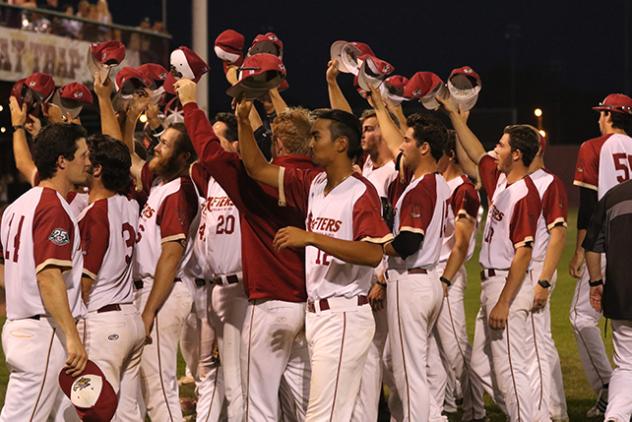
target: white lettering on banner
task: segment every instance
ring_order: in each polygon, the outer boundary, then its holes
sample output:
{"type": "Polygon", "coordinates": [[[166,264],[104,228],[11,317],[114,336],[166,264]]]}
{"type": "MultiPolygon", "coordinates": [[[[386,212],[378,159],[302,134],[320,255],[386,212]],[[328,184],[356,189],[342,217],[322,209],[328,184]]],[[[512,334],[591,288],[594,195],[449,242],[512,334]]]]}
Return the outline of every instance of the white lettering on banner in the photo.
{"type": "MultiPolygon", "coordinates": [[[[88,49],[91,43],[53,35],[0,27],[0,80],[13,81],[26,77],[35,72],[44,72],[52,75],[57,85],[61,85],[75,81],[86,82],[92,81],[92,77],[86,64],[88,49]]],[[[125,59],[118,69],[127,66],[138,66],[140,63],[139,52],[127,49],[125,59]]]]}

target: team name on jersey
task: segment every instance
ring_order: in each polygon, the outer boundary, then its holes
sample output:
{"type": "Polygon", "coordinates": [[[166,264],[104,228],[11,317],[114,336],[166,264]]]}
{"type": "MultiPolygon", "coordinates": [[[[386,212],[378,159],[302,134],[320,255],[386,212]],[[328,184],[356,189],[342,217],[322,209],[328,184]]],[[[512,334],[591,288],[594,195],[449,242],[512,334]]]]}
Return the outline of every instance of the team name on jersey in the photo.
{"type": "Polygon", "coordinates": [[[495,205],[492,205],[492,207],[490,211],[490,214],[493,219],[500,222],[503,218],[504,217],[504,213],[497,209],[495,205]]]}
{"type": "Polygon", "coordinates": [[[315,232],[324,232],[335,233],[339,231],[342,225],[342,221],[329,218],[325,217],[319,217],[313,218],[310,212],[308,220],[308,226],[310,231],[315,232]]]}
{"type": "Polygon", "coordinates": [[[235,206],[228,196],[212,197],[212,196],[207,198],[205,205],[207,211],[211,211],[214,208],[225,208],[235,206]]]}

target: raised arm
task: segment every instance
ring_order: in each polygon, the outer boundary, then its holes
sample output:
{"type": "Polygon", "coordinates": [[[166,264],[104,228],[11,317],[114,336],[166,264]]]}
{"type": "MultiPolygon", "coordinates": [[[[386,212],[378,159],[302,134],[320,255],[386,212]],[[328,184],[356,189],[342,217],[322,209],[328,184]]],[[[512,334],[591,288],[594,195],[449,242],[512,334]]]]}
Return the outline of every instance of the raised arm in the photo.
{"type": "Polygon", "coordinates": [[[27,114],[26,104],[19,105],[15,97],[11,95],[10,100],[11,122],[14,128],[13,137],[13,150],[17,169],[27,181],[33,185],[36,172],[36,167],[33,160],[26,136],[26,129],[25,129],[27,114]]]}
{"type": "MultiPolygon", "coordinates": [[[[277,87],[273,89],[269,90],[269,95],[276,114],[277,116],[288,109],[287,103],[285,101],[282,97],[277,87]]],[[[253,129],[256,130],[257,128],[253,126],[253,129]]]]}
{"type": "Polygon", "coordinates": [[[391,117],[389,112],[380,93],[374,88],[371,89],[371,100],[379,123],[382,136],[391,152],[393,158],[398,155],[400,147],[404,141],[404,136],[391,117]]]}
{"type": "Polygon", "coordinates": [[[110,136],[115,139],[122,141],[123,139],[122,133],[112,104],[111,97],[113,85],[109,77],[102,81],[100,72],[96,72],[94,75],[94,82],[93,86],[97,97],[101,122],[101,130],[102,134],[110,136]]]}
{"type": "Polygon", "coordinates": [[[453,100],[449,96],[445,97],[436,96],[436,100],[442,104],[444,110],[448,115],[457,134],[458,143],[462,145],[463,149],[472,162],[474,162],[477,166],[481,158],[486,152],[482,144],[475,134],[471,130],[467,124],[467,117],[461,114],[453,100]]]}
{"type": "Polygon", "coordinates": [[[338,109],[352,113],[352,109],[350,105],[342,92],[337,81],[338,69],[338,65],[337,60],[334,59],[329,61],[326,73],[326,78],[330,103],[330,107],[333,109],[338,109]]]}
{"type": "Polygon", "coordinates": [[[140,180],[142,169],[145,163],[146,162],[135,153],[134,141],[134,137],[137,124],[139,118],[148,105],[150,101],[149,97],[140,97],[134,94],[126,114],[125,129],[124,127],[123,141],[130,152],[132,160],[131,173],[137,180],[140,180]]]}
{"type": "Polygon", "coordinates": [[[406,116],[404,115],[403,110],[401,104],[395,104],[388,102],[386,102],[387,109],[395,116],[396,116],[399,121],[399,131],[404,135],[408,128],[406,116]]]}

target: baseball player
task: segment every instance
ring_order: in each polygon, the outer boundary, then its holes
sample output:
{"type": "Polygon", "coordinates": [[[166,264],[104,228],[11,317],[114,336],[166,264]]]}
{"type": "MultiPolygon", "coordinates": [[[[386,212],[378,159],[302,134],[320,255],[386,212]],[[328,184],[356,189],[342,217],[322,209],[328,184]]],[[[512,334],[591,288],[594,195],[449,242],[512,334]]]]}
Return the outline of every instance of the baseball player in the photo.
{"type": "Polygon", "coordinates": [[[450,118],[459,140],[468,156],[478,164],[481,183],[485,189],[490,205],[479,259],[482,269],[481,309],[485,319],[477,319],[470,367],[482,378],[486,376],[486,368],[493,368],[492,377],[511,421],[535,421],[539,419],[535,411],[536,395],[529,382],[526,337],[529,327],[528,317],[533,303],[532,283],[524,282],[531,256],[533,242],[536,234],[537,220],[541,212],[541,203],[536,187],[528,176],[528,169],[539,148],[538,136],[531,128],[524,125],[507,126],[493,153],[486,153],[478,138],[473,134],[452,101],[439,98],[450,118]],[[486,355],[488,349],[492,355],[486,355]]]}
{"type": "Polygon", "coordinates": [[[278,231],[274,241],[277,248],[305,248],[305,265],[308,302],[305,326],[311,360],[312,372],[306,421],[334,420],[339,421],[350,420],[360,383],[360,378],[375,328],[375,322],[366,296],[373,272],[372,268],[379,264],[383,256],[380,244],[391,237],[381,215],[379,199],[373,186],[365,179],[353,172],[352,160],[360,151],[360,129],[357,119],[352,114],[339,110],[326,110],[318,114],[312,128],[311,147],[314,161],[326,170],[307,171],[268,164],[248,131],[247,119],[252,103],[243,100],[238,106],[237,116],[240,127],[240,148],[245,167],[255,180],[278,188],[279,202],[301,209],[306,217],[306,231],[296,227],[287,227],[278,231]]]}
{"type": "Polygon", "coordinates": [[[5,209],[0,227],[0,254],[4,263],[7,304],[7,317],[2,334],[2,345],[10,373],[4,405],[0,414],[0,421],[33,420],[46,420],[55,414],[56,401],[62,394],[57,381],[59,370],[66,365],[66,372],[74,376],[80,374],[86,365],[87,355],[74,322],[86,312],[81,297],[81,270],[83,263],[78,225],[64,197],[77,184],[85,184],[90,170],[90,161],[83,128],[76,125],[52,124],[42,130],[38,136],[34,151],[34,161],[41,179],[39,186],[32,188],[5,209]]]}
{"type": "Polygon", "coordinates": [[[629,136],[632,132],[632,98],[622,94],[610,94],[597,106],[592,108],[599,111],[599,125],[601,136],[584,142],[579,149],[574,180],[573,184],[580,187],[580,204],[578,212],[576,250],[569,266],[571,275],[579,279],[577,283],[571,307],[570,318],[576,336],[579,353],[589,382],[594,391],[598,393],[598,402],[586,413],[589,417],[602,415],[607,405],[608,387],[612,369],[608,359],[598,325],[601,315],[590,306],[587,285],[589,276],[583,264],[584,252],[581,246],[593,211],[598,201],[612,187],[630,178],[631,167],[627,157],[632,155],[632,141],[629,136]]]}
{"type": "Polygon", "coordinates": [[[555,287],[557,276],[556,270],[565,244],[567,213],[567,197],[563,182],[556,176],[545,169],[544,163],[545,139],[537,133],[540,140],[540,148],[530,167],[530,177],[537,189],[542,203],[542,212],[538,219],[537,233],[535,239],[529,271],[529,277],[534,290],[534,300],[533,311],[530,316],[533,330],[528,339],[534,342],[533,353],[530,359],[532,387],[538,394],[538,409],[547,412],[553,421],[568,421],[568,416],[559,356],[551,333],[550,312],[550,294],[555,287]]]}
{"type": "MultiPolygon", "coordinates": [[[[185,123],[201,161],[240,212],[243,280],[249,302],[242,331],[241,362],[246,421],[278,421],[280,417],[279,396],[290,398],[290,406],[297,414],[283,415],[291,420],[303,420],[307,406],[306,393],[310,375],[308,353],[304,335],[306,294],[303,252],[294,250],[276,250],[272,244],[277,229],[289,224],[301,227],[305,220],[298,210],[287,207],[280,207],[273,191],[263,187],[248,175],[238,155],[224,150],[204,113],[195,103],[196,85],[191,81],[183,79],[176,84],[180,100],[183,104],[185,123]]],[[[273,162],[284,166],[309,169],[314,167],[308,155],[307,144],[310,126],[307,114],[299,109],[286,113],[278,125],[274,124],[273,162]]]]}
{"type": "Polygon", "coordinates": [[[385,252],[390,256],[388,264],[388,320],[395,381],[403,404],[404,420],[446,420],[441,414],[442,403],[437,403],[430,393],[426,369],[430,336],[441,307],[443,292],[436,268],[441,248],[447,203],[449,199],[449,188],[443,177],[437,174],[437,162],[442,156],[446,136],[445,127],[421,123],[421,116],[413,115],[408,118],[408,128],[401,148],[404,164],[413,174],[413,178],[396,201],[393,229],[395,239],[386,245],[385,252]]]}
{"type": "Polygon", "coordinates": [[[583,245],[586,251],[586,263],[590,277],[590,298],[591,304],[597,312],[601,312],[602,308],[605,316],[611,319],[613,328],[614,360],[616,366],[610,380],[608,403],[604,420],[618,422],[629,421],[632,414],[632,400],[629,392],[632,385],[631,371],[632,317],[629,300],[629,253],[632,234],[630,230],[631,214],[627,205],[632,197],[632,182],[627,181],[609,190],[599,202],[594,212],[583,245]],[[604,273],[602,272],[601,257],[604,252],[607,257],[606,270],[607,280],[604,286],[604,273]]]}
{"type": "MultiPolygon", "coordinates": [[[[197,278],[198,287],[211,283],[211,303],[208,318],[215,328],[223,372],[224,390],[228,406],[228,420],[242,422],[244,409],[241,385],[240,351],[241,331],[248,303],[244,292],[242,279],[241,238],[238,210],[217,181],[208,173],[203,165],[197,162],[191,166],[190,173],[199,196],[205,198],[201,210],[200,225],[194,243],[194,253],[199,264],[203,267],[202,276],[197,278]]],[[[237,127],[234,116],[220,114],[213,126],[223,148],[228,152],[236,153],[237,127]]],[[[198,402],[207,398],[200,397],[198,402]]]]}

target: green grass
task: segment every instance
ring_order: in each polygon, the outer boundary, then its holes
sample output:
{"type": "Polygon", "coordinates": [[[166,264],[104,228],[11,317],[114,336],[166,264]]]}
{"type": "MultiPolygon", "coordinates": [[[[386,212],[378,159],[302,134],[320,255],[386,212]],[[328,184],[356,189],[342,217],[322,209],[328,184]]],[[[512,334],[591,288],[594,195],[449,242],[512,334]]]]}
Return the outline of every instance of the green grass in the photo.
{"type": "MultiPolygon", "coordinates": [[[[567,266],[574,249],[576,231],[575,226],[576,215],[573,211],[569,217],[569,228],[566,247],[559,267],[557,285],[551,301],[553,334],[560,355],[570,419],[572,421],[580,421],[587,420],[584,415],[587,409],[594,404],[595,398],[585,378],[582,366],[578,356],[575,340],[568,317],[569,309],[575,286],[575,280],[568,275],[567,266]]],[[[476,257],[467,264],[469,279],[465,301],[468,329],[470,341],[473,337],[473,322],[479,307],[480,281],[478,276],[479,268],[476,257]]],[[[0,363],[0,402],[4,402],[8,372],[4,363],[0,363]]],[[[489,404],[488,413],[492,421],[505,421],[504,417],[495,406],[489,404]]],[[[606,340],[606,346],[611,352],[611,333],[606,340]]],[[[184,389],[181,394],[192,394],[191,389],[184,389]]],[[[180,360],[179,371],[183,372],[183,364],[180,360]]],[[[4,362],[4,356],[0,355],[0,359],[4,362]]]]}

